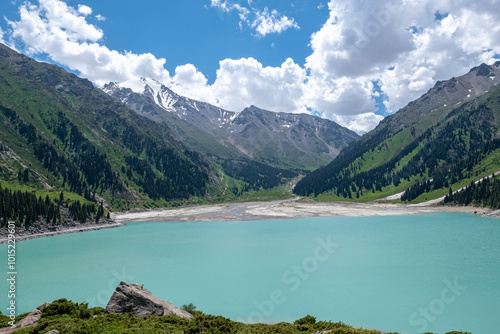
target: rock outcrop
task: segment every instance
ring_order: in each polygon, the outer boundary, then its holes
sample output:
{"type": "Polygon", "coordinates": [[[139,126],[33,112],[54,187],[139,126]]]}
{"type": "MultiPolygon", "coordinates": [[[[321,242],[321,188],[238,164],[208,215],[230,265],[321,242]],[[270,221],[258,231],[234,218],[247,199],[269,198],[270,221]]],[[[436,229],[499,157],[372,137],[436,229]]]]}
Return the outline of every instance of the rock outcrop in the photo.
{"type": "Polygon", "coordinates": [[[1,328],[0,331],[1,334],[9,334],[22,328],[31,327],[37,325],[40,318],[42,314],[43,309],[49,305],[51,304],[47,302],[37,307],[36,309],[23,319],[16,323],[14,327],[9,327],[1,328]]]}
{"type": "Polygon", "coordinates": [[[137,284],[129,284],[123,281],[122,280],[111,297],[106,307],[106,312],[109,313],[119,313],[118,314],[131,313],[138,317],[141,317],[149,315],[176,315],[183,318],[191,319],[193,316],[189,313],[181,309],[166,301],[160,299],[155,296],[148,290],[137,284]]]}

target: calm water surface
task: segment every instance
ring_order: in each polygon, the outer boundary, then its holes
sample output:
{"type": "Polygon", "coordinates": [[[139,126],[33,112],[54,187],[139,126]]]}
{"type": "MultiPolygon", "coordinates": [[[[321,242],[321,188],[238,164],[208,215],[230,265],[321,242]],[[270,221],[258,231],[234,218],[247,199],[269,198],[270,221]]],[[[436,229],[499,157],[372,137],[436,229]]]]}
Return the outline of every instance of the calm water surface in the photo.
{"type": "MultiPolygon", "coordinates": [[[[341,321],[357,327],[412,333],[430,332],[441,333],[454,330],[469,331],[475,334],[499,333],[500,327],[500,220],[459,213],[441,213],[424,215],[381,217],[341,217],[247,222],[133,223],[121,228],[43,238],[17,243],[17,302],[20,313],[30,311],[44,302],[64,298],[80,302],[87,301],[92,306],[105,306],[120,280],[142,284],[156,295],[177,305],[193,303],[206,313],[223,315],[234,320],[249,322],[267,322],[292,321],[311,313],[319,320],[341,321]]],[[[1,311],[6,314],[8,286],[5,279],[0,282],[1,311]]],[[[0,264],[5,278],[7,270],[7,245],[0,245],[0,264]]]]}

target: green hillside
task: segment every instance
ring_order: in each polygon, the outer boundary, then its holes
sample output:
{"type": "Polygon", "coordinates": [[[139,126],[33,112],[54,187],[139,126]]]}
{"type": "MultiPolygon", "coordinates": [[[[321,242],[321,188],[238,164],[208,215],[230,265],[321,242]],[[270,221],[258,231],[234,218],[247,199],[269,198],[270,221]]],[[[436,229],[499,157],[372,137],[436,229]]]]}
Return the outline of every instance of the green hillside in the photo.
{"type": "Polygon", "coordinates": [[[215,177],[206,159],[173,138],[169,129],[137,115],[93,86],[89,81],[77,77],[56,66],[38,62],[18,54],[2,45],[0,49],[0,142],[0,174],[3,185],[16,189],[31,189],[44,192],[58,192],[64,190],[92,200],[103,197],[113,208],[121,208],[133,205],[147,205],[147,203],[187,199],[206,196],[208,186],[213,185],[215,177]]]}
{"type": "Polygon", "coordinates": [[[469,98],[450,107],[446,106],[434,109],[428,106],[429,96],[435,96],[443,84],[439,84],[434,89],[396,114],[388,117],[374,130],[346,148],[338,157],[327,166],[312,173],[296,185],[294,192],[299,195],[316,196],[320,199],[331,200],[359,199],[369,201],[406,191],[401,198],[406,201],[420,202],[437,198],[446,195],[450,188],[454,191],[475,180],[500,170],[500,141],[499,137],[500,119],[500,88],[494,85],[488,93],[474,99],[469,98]]]}

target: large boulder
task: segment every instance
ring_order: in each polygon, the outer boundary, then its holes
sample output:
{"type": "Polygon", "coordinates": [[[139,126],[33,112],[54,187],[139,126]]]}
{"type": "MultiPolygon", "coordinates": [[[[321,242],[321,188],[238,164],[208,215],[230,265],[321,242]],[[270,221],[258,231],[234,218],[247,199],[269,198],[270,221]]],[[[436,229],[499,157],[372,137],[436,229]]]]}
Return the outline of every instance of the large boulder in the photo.
{"type": "Polygon", "coordinates": [[[137,284],[129,284],[123,281],[122,280],[111,297],[106,307],[106,312],[109,313],[119,313],[118,314],[131,313],[138,317],[141,317],[149,315],[156,315],[160,316],[165,315],[176,315],[183,318],[191,319],[193,315],[175,306],[167,301],[162,300],[153,295],[150,291],[137,284]]]}

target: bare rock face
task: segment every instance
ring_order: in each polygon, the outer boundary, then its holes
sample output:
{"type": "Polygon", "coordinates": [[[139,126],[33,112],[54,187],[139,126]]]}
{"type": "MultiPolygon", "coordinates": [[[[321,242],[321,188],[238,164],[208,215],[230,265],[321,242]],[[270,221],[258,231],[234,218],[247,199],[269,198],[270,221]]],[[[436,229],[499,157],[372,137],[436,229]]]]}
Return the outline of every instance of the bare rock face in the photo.
{"type": "Polygon", "coordinates": [[[3,334],[9,334],[22,328],[31,327],[37,325],[40,318],[42,314],[43,309],[49,305],[51,304],[47,302],[37,307],[36,309],[23,319],[18,322],[14,327],[5,327],[0,329],[0,333],[3,334]]]}
{"type": "Polygon", "coordinates": [[[138,317],[141,317],[149,315],[156,315],[160,316],[165,315],[176,315],[183,318],[191,319],[193,316],[189,313],[181,309],[166,301],[160,299],[155,296],[148,290],[137,284],[129,284],[123,281],[122,280],[111,297],[106,307],[106,313],[116,313],[120,314],[127,313],[131,313],[138,317]]]}

